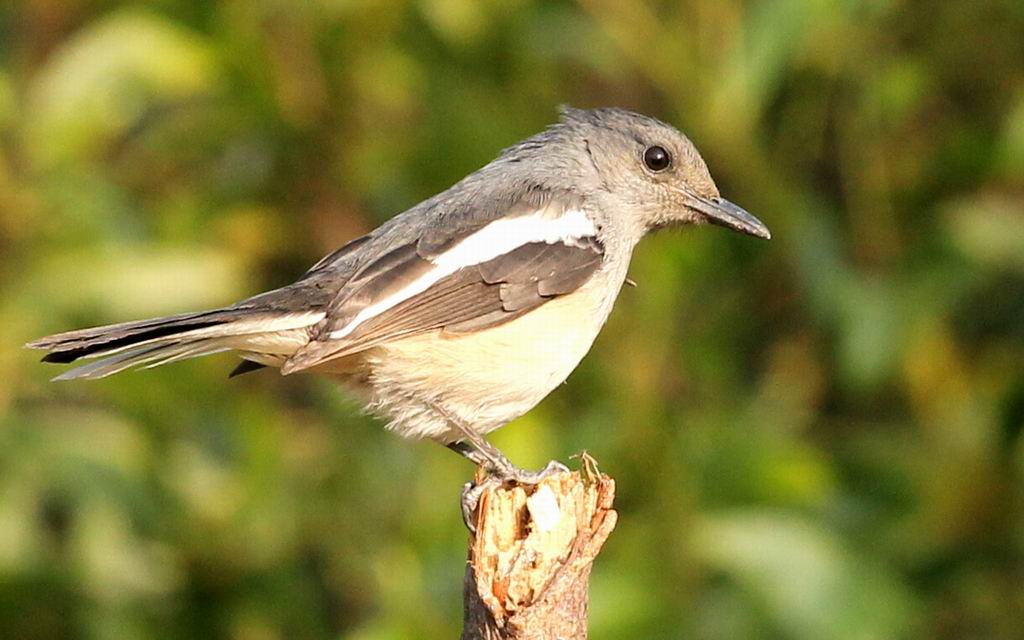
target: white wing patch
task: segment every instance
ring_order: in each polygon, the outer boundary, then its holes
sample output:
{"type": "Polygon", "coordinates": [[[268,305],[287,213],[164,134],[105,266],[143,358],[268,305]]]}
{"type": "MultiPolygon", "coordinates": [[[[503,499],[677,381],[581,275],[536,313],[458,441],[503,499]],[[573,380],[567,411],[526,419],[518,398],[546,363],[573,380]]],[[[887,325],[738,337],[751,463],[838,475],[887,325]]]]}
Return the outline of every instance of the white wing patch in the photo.
{"type": "Polygon", "coordinates": [[[525,216],[499,219],[485,226],[433,260],[435,265],[456,269],[483,263],[530,243],[544,242],[549,244],[596,235],[596,229],[585,213],[579,210],[569,210],[554,219],[544,209],[525,216]]]}
{"type": "Polygon", "coordinates": [[[330,339],[341,339],[353,332],[358,326],[369,319],[406,300],[429,289],[433,284],[463,268],[483,263],[513,251],[526,244],[542,242],[549,244],[572,241],[596,235],[597,231],[592,221],[583,211],[576,209],[567,210],[553,217],[552,207],[548,207],[523,216],[499,219],[488,224],[433,259],[434,268],[394,293],[363,309],[345,326],[330,333],[330,339]]]}

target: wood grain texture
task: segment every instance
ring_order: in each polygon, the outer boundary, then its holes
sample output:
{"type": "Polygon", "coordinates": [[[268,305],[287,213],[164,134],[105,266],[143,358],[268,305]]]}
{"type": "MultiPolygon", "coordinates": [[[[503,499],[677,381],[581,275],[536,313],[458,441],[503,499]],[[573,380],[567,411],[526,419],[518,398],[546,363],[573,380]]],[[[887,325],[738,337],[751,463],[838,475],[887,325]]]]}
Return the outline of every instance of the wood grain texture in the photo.
{"type": "Polygon", "coordinates": [[[617,514],[612,508],[615,486],[612,478],[598,472],[592,458],[583,453],[583,471],[555,475],[532,487],[499,487],[483,494],[477,514],[477,535],[471,536],[468,563],[464,584],[464,619],[463,640],[539,640],[556,639],[577,640],[586,638],[590,572],[594,561],[617,522],[617,514]]]}

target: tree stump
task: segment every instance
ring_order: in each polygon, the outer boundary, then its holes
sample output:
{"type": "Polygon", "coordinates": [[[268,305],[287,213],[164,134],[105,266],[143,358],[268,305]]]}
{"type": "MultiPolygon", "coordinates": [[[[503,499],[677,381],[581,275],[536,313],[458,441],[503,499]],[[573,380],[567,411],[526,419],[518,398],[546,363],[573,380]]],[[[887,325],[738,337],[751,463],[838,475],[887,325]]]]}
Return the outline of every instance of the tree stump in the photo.
{"type": "Polygon", "coordinates": [[[585,453],[580,456],[583,470],[555,475],[534,486],[512,486],[493,489],[482,494],[476,516],[476,534],[470,537],[468,563],[464,581],[464,615],[463,640],[498,640],[585,639],[587,635],[587,617],[591,566],[617,521],[617,513],[613,510],[614,480],[598,471],[593,459],[585,453]]]}

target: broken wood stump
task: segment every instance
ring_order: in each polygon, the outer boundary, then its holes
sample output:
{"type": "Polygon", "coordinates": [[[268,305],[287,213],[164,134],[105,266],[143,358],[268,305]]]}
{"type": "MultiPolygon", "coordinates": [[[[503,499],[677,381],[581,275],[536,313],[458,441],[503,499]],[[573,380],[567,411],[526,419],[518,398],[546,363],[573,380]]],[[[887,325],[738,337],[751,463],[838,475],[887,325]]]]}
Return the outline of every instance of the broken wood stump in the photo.
{"type": "Polygon", "coordinates": [[[530,640],[553,639],[577,640],[586,638],[590,572],[594,561],[617,521],[617,514],[612,508],[615,486],[611,478],[599,472],[592,458],[585,453],[580,455],[582,470],[553,475],[534,486],[509,486],[492,489],[482,494],[476,514],[476,534],[470,536],[468,562],[464,582],[464,613],[463,640],[530,640]]]}

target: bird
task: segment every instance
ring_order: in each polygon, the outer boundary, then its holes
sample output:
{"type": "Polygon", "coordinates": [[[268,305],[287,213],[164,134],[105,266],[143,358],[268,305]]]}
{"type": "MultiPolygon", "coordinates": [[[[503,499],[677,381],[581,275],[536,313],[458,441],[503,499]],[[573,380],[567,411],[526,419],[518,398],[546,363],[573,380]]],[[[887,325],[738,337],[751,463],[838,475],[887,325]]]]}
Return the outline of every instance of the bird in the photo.
{"type": "MultiPolygon", "coordinates": [[[[505,149],[491,163],[322,258],[293,283],[221,308],[59,333],[30,342],[26,347],[48,351],[41,360],[50,363],[86,362],[57,376],[55,380],[96,379],[137,367],[153,367],[228,350],[242,357],[232,376],[272,366],[282,374],[313,373],[337,378],[394,432],[409,438],[434,440],[483,468],[489,481],[534,484],[565,467],[554,460],[538,472],[520,469],[484,437],[524,414],[565,381],[591,348],[626,280],[633,250],[645,235],[664,228],[709,223],[768,240],[772,235],[762,221],[722,197],[695,145],[676,128],[658,119],[618,108],[581,109],[561,107],[559,120],[539,133],[505,149]]],[[[468,482],[462,497],[467,525],[481,487],[468,482]]]]}

